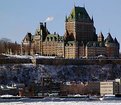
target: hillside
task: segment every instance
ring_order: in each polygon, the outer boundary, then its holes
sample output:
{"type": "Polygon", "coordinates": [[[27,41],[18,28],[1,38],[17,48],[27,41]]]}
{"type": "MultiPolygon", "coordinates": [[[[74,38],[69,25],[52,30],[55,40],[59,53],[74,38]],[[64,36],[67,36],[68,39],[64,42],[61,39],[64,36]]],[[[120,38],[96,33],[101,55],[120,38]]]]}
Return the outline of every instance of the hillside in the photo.
{"type": "Polygon", "coordinates": [[[116,78],[120,78],[121,76],[121,65],[119,64],[114,64],[96,65],[46,65],[36,64],[38,65],[30,64],[1,64],[0,67],[0,84],[20,83],[24,83],[27,85],[32,82],[39,82],[41,81],[41,77],[53,77],[51,78],[55,81],[64,81],[62,82],[69,81],[75,81],[80,82],[93,81],[108,80],[112,80],[116,78]]]}

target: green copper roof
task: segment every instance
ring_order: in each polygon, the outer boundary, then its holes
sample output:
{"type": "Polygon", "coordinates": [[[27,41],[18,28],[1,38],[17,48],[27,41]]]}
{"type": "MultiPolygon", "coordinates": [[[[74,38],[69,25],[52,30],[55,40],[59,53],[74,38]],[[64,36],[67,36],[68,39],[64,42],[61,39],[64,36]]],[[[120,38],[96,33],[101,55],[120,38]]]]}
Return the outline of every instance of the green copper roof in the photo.
{"type": "Polygon", "coordinates": [[[85,8],[83,7],[74,7],[71,12],[68,18],[68,20],[75,21],[73,20],[77,21],[75,20],[81,20],[79,21],[83,20],[86,20],[91,21],[91,20],[85,8]]]}
{"type": "Polygon", "coordinates": [[[53,40],[58,41],[63,41],[63,36],[59,36],[58,34],[48,34],[46,38],[46,40],[53,41],[53,40]]]}
{"type": "Polygon", "coordinates": [[[108,35],[106,39],[105,38],[105,43],[114,43],[114,41],[110,33],[108,33],[108,35]]]}
{"type": "Polygon", "coordinates": [[[73,45],[77,43],[74,41],[68,41],[66,44],[66,46],[73,45]]]}
{"type": "Polygon", "coordinates": [[[52,34],[48,34],[47,37],[54,37],[58,38],[59,35],[52,34]]]}

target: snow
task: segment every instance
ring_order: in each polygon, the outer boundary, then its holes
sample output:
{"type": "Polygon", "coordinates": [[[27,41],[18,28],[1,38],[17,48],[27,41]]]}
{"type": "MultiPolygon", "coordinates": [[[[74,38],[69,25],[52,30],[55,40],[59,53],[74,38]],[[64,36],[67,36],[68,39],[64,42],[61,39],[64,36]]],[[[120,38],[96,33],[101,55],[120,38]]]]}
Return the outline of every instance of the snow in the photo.
{"type": "Polygon", "coordinates": [[[37,55],[39,56],[34,56],[34,58],[48,58],[53,59],[57,57],[53,56],[43,56],[37,55]]]}
{"type": "Polygon", "coordinates": [[[105,79],[103,80],[110,79],[116,79],[111,77],[115,77],[120,78],[121,76],[121,65],[117,64],[116,65],[106,64],[102,66],[100,65],[78,65],[80,66],[72,65],[45,65],[37,64],[39,65],[29,64],[2,64],[4,65],[0,65],[0,75],[1,77],[5,77],[6,79],[0,81],[1,85],[3,83],[19,83],[24,82],[25,84],[30,82],[34,80],[35,81],[39,82],[42,76],[46,77],[51,76],[53,80],[57,82],[60,81],[65,81],[66,79],[66,82],[74,81],[75,80],[79,82],[83,82],[91,80],[100,80],[105,79]]]}
{"type": "Polygon", "coordinates": [[[34,55],[35,56],[27,55],[14,55],[6,54],[2,54],[8,57],[17,58],[30,58],[30,59],[34,58],[38,59],[39,58],[48,58],[53,59],[57,57],[53,56],[46,56],[34,55]]]}
{"type": "Polygon", "coordinates": [[[71,102],[73,101],[69,102],[37,102],[39,101],[35,102],[30,102],[32,101],[28,102],[10,102],[0,103],[0,105],[121,105],[121,102],[115,102],[117,101],[111,102],[107,101],[109,102],[99,102],[101,101],[97,102],[99,101],[94,102],[90,102],[80,101],[75,101],[71,102]]]}
{"type": "Polygon", "coordinates": [[[25,55],[14,55],[6,54],[2,54],[10,58],[31,58],[33,56],[25,55]]]}
{"type": "Polygon", "coordinates": [[[13,95],[12,95],[6,94],[8,95],[3,95],[0,97],[13,97],[13,95]]]}

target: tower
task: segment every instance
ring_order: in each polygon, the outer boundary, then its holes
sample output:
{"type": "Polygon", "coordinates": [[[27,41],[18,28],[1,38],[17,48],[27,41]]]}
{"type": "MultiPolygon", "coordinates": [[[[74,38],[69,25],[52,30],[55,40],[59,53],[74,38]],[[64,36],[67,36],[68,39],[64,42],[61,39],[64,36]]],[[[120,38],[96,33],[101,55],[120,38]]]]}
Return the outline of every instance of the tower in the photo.
{"type": "Polygon", "coordinates": [[[116,53],[115,50],[116,52],[115,48],[116,48],[115,44],[116,45],[110,33],[108,33],[108,35],[106,39],[105,38],[105,43],[107,54],[108,57],[115,57],[116,53]]]}
{"type": "Polygon", "coordinates": [[[32,34],[28,32],[24,38],[22,42],[22,44],[21,48],[22,46],[21,51],[22,49],[21,53],[23,54],[30,55],[31,54],[32,40],[32,34]]]}
{"type": "Polygon", "coordinates": [[[98,36],[98,42],[103,42],[104,41],[104,37],[101,31],[98,36]]]}
{"type": "Polygon", "coordinates": [[[67,18],[66,16],[65,25],[65,39],[66,43],[68,41],[78,41],[80,43],[83,41],[85,45],[88,41],[96,41],[97,39],[96,31],[94,25],[93,18],[91,19],[88,14],[85,8],[83,7],[77,7],[75,5],[71,12],[69,16],[67,18]]]}
{"type": "Polygon", "coordinates": [[[34,41],[34,53],[37,54],[43,55],[43,42],[44,42],[46,38],[49,33],[49,30],[48,32],[46,25],[46,21],[44,24],[41,22],[40,21],[40,26],[39,27],[36,31],[33,39],[34,41]]]}

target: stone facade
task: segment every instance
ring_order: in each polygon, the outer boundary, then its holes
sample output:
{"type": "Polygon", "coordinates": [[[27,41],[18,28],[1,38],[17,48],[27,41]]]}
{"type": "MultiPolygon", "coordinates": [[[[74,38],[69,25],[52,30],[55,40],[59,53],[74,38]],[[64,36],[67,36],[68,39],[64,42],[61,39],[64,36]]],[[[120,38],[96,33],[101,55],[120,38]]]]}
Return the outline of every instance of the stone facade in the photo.
{"type": "Polygon", "coordinates": [[[46,23],[40,23],[40,25],[33,36],[31,33],[27,33],[27,34],[23,40],[22,43],[22,53],[25,54],[32,54],[30,55],[37,54],[47,56],[53,56],[62,57],[67,59],[69,58],[73,59],[78,58],[93,58],[101,56],[115,58],[119,57],[119,48],[120,46],[116,38],[114,40],[112,37],[110,33],[108,33],[108,35],[106,39],[104,37],[101,31],[98,36],[96,33],[96,29],[94,26],[94,22],[92,17],[91,19],[84,7],[75,7],[75,5],[68,17],[66,15],[65,24],[65,32],[64,36],[61,36],[56,33],[53,34],[49,32],[46,26],[46,23]]]}
{"type": "Polygon", "coordinates": [[[48,56],[63,56],[63,50],[64,46],[61,37],[62,39],[62,37],[55,33],[53,34],[48,34],[44,42],[43,43],[43,55],[48,56]]]}

